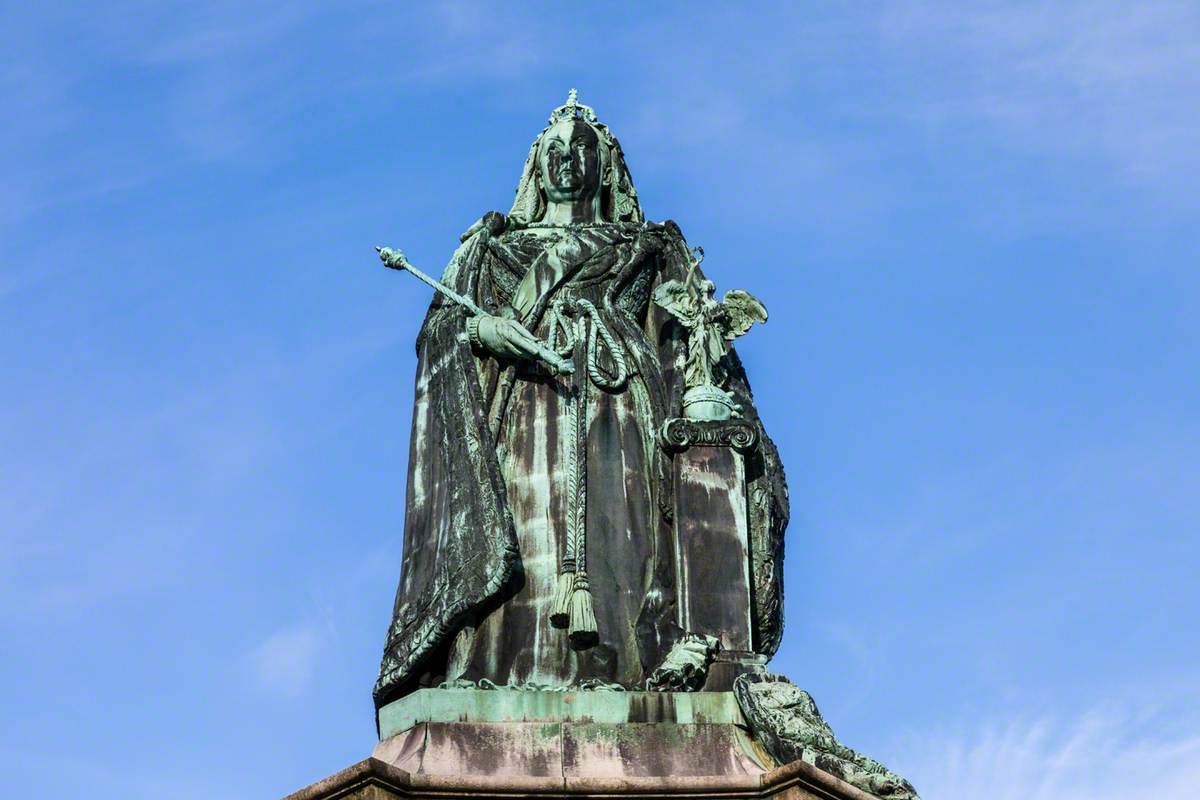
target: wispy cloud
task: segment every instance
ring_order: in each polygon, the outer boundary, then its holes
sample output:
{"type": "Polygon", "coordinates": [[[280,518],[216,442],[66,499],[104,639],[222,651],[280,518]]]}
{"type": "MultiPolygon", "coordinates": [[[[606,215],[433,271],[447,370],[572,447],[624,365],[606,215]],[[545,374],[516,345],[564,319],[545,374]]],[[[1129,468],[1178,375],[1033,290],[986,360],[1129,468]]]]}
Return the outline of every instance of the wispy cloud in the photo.
{"type": "MultiPolygon", "coordinates": [[[[230,2],[165,8],[136,3],[110,15],[64,17],[1,37],[0,90],[17,123],[3,137],[14,157],[0,199],[0,222],[16,223],[28,211],[127,189],[197,164],[254,164],[285,157],[308,121],[347,116],[347,102],[386,106],[427,87],[476,88],[481,109],[552,79],[622,96],[631,133],[649,143],[661,140],[695,157],[737,161],[721,171],[771,194],[795,196],[783,213],[800,216],[877,211],[904,193],[904,186],[890,185],[888,163],[959,149],[986,172],[995,153],[1097,171],[1091,178],[1141,192],[1151,202],[1195,211],[1191,188],[1200,171],[1200,16],[1189,2],[1130,4],[1107,0],[1069,0],[1040,4],[930,2],[889,6],[883,13],[800,13],[778,9],[711,9],[685,28],[670,15],[641,14],[612,27],[606,16],[583,12],[560,22],[518,9],[502,14],[464,0],[411,10],[364,2],[332,11],[318,3],[293,3],[264,14],[230,2]],[[119,77],[135,102],[128,107],[108,107],[89,79],[98,74],[119,77]],[[68,50],[55,45],[64,33],[85,44],[68,50]],[[924,139],[928,151],[916,154],[901,144],[924,139]],[[570,67],[560,63],[565,40],[574,56],[570,67]]],[[[1084,204],[1056,196],[1042,205],[1084,204]]]]}
{"type": "Polygon", "coordinates": [[[913,779],[925,800],[958,800],[987,797],[991,800],[1154,800],[1193,797],[1200,780],[1200,698],[1194,694],[1169,698],[1160,693],[1156,702],[1110,701],[1070,718],[1038,715],[987,721],[964,733],[947,733],[909,741],[894,765],[913,779]]]}
{"type": "Polygon", "coordinates": [[[0,191],[0,225],[15,225],[39,210],[132,189],[202,165],[258,165],[282,157],[315,116],[327,121],[331,106],[347,117],[346,100],[358,97],[364,106],[394,104],[396,96],[412,89],[449,83],[490,85],[522,75],[542,59],[532,40],[535,17],[503,25],[479,23],[488,13],[464,3],[442,4],[433,13],[363,2],[341,5],[334,11],[320,3],[290,3],[263,10],[225,1],[195,5],[121,2],[101,14],[27,15],[0,36],[0,98],[14,114],[0,137],[7,179],[0,191]],[[120,86],[116,96],[101,89],[120,86]],[[76,45],[62,48],[64,38],[76,45]]]}
{"type": "Polygon", "coordinates": [[[687,163],[719,163],[723,180],[745,181],[728,190],[773,198],[759,212],[824,221],[867,216],[905,203],[913,192],[952,192],[988,200],[965,203],[972,215],[990,226],[1022,228],[1086,224],[1090,216],[1105,216],[1103,202],[1169,211],[1166,220],[1200,212],[1193,187],[1200,174],[1200,14],[1191,2],[1131,4],[1105,0],[1060,0],[1044,4],[936,2],[888,5],[882,13],[797,14],[776,10],[752,15],[727,11],[707,17],[705,24],[743,36],[735,58],[675,40],[677,33],[648,21],[626,38],[625,57],[645,68],[636,132],[650,141],[670,142],[658,155],[688,153],[687,163]],[[912,177],[927,172],[931,186],[912,177]]]}
{"type": "Polygon", "coordinates": [[[914,118],[928,129],[929,135],[946,139],[961,135],[963,127],[999,148],[1049,157],[1100,161],[1118,177],[1146,188],[1178,189],[1193,184],[1200,168],[1200,16],[1194,3],[1164,2],[1134,4],[1103,0],[1061,0],[1035,4],[941,2],[892,6],[881,20],[883,55],[891,63],[898,92],[887,113],[914,118]]]}

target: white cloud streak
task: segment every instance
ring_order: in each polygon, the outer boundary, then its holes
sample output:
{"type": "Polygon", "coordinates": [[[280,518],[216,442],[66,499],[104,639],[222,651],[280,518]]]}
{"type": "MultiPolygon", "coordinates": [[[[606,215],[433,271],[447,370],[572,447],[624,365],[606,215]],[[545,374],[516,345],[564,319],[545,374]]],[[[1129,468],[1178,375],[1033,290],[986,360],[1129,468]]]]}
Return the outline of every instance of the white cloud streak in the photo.
{"type": "Polygon", "coordinates": [[[963,125],[1002,148],[1049,157],[1096,158],[1125,180],[1149,187],[1166,185],[1176,190],[1200,173],[1200,17],[1195,3],[1163,2],[1133,4],[1102,0],[1064,0],[1046,3],[930,3],[891,6],[880,24],[885,55],[900,78],[911,78],[888,113],[912,116],[936,135],[963,125]],[[916,79],[937,74],[937,80],[916,79]]]}
{"type": "Polygon", "coordinates": [[[1071,718],[1030,716],[984,722],[967,734],[945,734],[908,741],[894,765],[912,779],[925,800],[960,800],[985,797],[991,800],[1158,800],[1195,796],[1200,774],[1200,698],[1194,693],[1147,704],[1130,700],[1103,704],[1071,718]]]}
{"type": "Polygon", "coordinates": [[[343,98],[375,96],[385,106],[412,89],[476,87],[481,99],[511,96],[520,82],[536,83],[552,75],[624,95],[636,124],[652,142],[666,125],[675,144],[706,158],[737,158],[753,179],[825,195],[809,212],[838,201],[872,210],[904,188],[888,185],[881,164],[918,156],[906,147],[924,138],[930,158],[955,147],[986,166],[992,153],[1098,169],[1095,179],[1195,212],[1192,186],[1200,172],[1200,14],[1187,2],[1127,4],[1109,0],[1064,0],[1039,4],[939,2],[887,6],[883,13],[711,9],[682,29],[669,14],[645,14],[618,21],[582,14],[558,24],[519,9],[502,15],[468,2],[443,3],[412,11],[363,2],[335,13],[318,4],[289,4],[267,13],[224,2],[175,9],[132,3],[106,16],[65,16],[0,37],[9,56],[0,58],[0,94],[19,122],[4,136],[14,157],[0,200],[0,222],[17,223],[28,211],[128,189],[190,165],[255,163],[287,154],[297,123],[343,98]],[[153,78],[128,114],[107,109],[86,93],[88,76],[108,73],[153,78]],[[120,134],[101,141],[87,135],[98,118],[120,134]],[[577,68],[561,65],[561,40],[570,39],[577,68]],[[87,43],[78,49],[55,46],[63,34],[87,43]],[[637,77],[634,89],[616,87],[637,77]],[[816,102],[823,120],[808,112],[816,102]]]}

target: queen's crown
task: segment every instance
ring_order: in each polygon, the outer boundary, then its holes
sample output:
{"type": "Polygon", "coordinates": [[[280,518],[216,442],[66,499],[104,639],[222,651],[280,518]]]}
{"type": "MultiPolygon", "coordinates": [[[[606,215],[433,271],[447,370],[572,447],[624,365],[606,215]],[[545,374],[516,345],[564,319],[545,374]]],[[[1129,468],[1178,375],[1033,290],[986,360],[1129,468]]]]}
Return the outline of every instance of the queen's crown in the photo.
{"type": "Polygon", "coordinates": [[[579,103],[577,99],[577,92],[576,88],[571,88],[568,95],[567,102],[563,105],[556,108],[550,113],[549,122],[552,125],[560,121],[580,119],[591,124],[597,124],[597,116],[592,107],[579,103]]]}

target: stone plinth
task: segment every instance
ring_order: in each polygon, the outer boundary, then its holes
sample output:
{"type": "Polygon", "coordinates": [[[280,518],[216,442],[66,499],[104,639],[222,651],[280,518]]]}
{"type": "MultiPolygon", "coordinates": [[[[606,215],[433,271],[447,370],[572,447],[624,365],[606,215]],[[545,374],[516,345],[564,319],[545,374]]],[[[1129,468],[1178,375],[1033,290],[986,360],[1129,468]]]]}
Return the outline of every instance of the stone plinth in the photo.
{"type": "Polygon", "coordinates": [[[694,797],[871,800],[869,795],[803,762],[778,768],[750,734],[733,694],[726,692],[671,693],[590,691],[568,692],[508,690],[422,689],[379,710],[380,741],[370,758],[290,796],[287,800],[485,797],[491,798],[566,797],[694,797]]]}
{"type": "Polygon", "coordinates": [[[379,710],[380,742],[372,756],[413,774],[466,776],[599,777],[607,778],[760,774],[775,766],[768,756],[752,742],[733,693],[674,693],[591,691],[567,692],[511,690],[433,689],[418,691],[379,710]]]}

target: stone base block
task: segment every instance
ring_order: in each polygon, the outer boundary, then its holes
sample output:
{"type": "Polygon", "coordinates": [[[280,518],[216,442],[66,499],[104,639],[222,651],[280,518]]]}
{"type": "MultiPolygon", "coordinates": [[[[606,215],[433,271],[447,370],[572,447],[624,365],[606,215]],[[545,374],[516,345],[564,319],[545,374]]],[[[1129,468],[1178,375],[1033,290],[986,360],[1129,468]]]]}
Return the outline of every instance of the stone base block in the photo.
{"type": "Polygon", "coordinates": [[[689,797],[874,800],[867,794],[803,762],[778,767],[752,737],[732,693],[566,692],[504,690],[435,689],[416,692],[379,710],[380,741],[372,757],[290,796],[287,800],[426,798],[689,797]]]}
{"type": "Polygon", "coordinates": [[[432,722],[420,724],[379,744],[372,757],[414,774],[456,776],[598,777],[612,778],[665,776],[756,775],[766,771],[748,736],[732,725],[631,723],[621,725],[577,723],[453,723],[432,722]]]}

